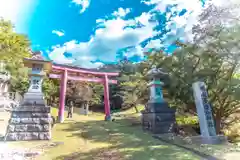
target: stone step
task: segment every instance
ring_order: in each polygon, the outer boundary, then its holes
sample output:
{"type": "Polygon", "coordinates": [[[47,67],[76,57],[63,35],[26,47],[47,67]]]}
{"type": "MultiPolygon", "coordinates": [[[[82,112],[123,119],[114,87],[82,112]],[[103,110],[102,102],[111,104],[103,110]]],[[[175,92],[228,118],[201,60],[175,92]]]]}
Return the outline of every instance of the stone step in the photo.
{"type": "Polygon", "coordinates": [[[21,124],[13,125],[15,124],[10,124],[8,127],[8,131],[9,133],[18,132],[46,132],[50,131],[51,127],[51,125],[49,124],[21,124]]]}
{"type": "Polygon", "coordinates": [[[12,133],[8,133],[6,136],[6,140],[9,141],[22,141],[37,140],[50,140],[51,138],[51,132],[16,132],[12,133]]]}
{"type": "Polygon", "coordinates": [[[39,112],[46,113],[50,113],[50,111],[51,107],[45,106],[20,106],[22,107],[13,108],[12,111],[23,112],[39,112]]]}
{"type": "Polygon", "coordinates": [[[24,112],[18,111],[20,112],[15,111],[13,112],[12,113],[12,118],[51,118],[51,114],[49,113],[45,113],[31,112],[24,112]]]}
{"type": "Polygon", "coordinates": [[[10,120],[10,124],[50,124],[52,122],[52,118],[11,118],[10,120]]]}
{"type": "Polygon", "coordinates": [[[171,113],[153,113],[149,112],[151,113],[146,113],[142,114],[142,118],[148,120],[148,119],[151,120],[158,122],[171,121],[175,121],[175,114],[171,113]]]}
{"type": "Polygon", "coordinates": [[[168,103],[164,102],[160,103],[149,102],[147,105],[146,109],[142,112],[145,113],[145,112],[156,113],[175,113],[176,111],[176,109],[174,108],[169,107],[168,103]]]}

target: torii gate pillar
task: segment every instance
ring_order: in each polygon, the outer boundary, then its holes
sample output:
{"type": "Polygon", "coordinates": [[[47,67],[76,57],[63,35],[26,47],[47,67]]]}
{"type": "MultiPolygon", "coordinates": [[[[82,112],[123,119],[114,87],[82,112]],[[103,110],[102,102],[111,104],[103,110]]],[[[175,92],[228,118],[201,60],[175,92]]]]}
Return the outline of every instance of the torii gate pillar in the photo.
{"type": "Polygon", "coordinates": [[[67,79],[68,73],[65,69],[62,75],[61,81],[60,92],[60,104],[58,114],[58,122],[62,123],[63,121],[64,123],[64,119],[65,103],[66,91],[67,83],[67,79]]]}
{"type": "Polygon", "coordinates": [[[104,77],[104,100],[105,114],[105,120],[107,121],[111,121],[110,105],[109,96],[109,88],[108,77],[106,74],[104,77]]]}

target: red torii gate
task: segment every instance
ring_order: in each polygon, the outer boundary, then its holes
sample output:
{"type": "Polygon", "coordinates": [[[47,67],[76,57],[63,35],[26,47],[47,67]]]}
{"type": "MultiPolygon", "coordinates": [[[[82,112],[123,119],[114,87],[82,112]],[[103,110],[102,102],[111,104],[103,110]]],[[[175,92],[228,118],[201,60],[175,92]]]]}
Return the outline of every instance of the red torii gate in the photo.
{"type": "Polygon", "coordinates": [[[72,80],[83,81],[101,83],[104,85],[104,96],[105,116],[105,120],[111,120],[110,108],[109,95],[109,83],[116,84],[117,84],[117,80],[109,80],[109,77],[118,76],[119,74],[120,73],[112,72],[103,72],[86,69],[64,65],[56,64],[52,64],[52,72],[59,72],[58,74],[54,73],[49,73],[49,78],[61,79],[60,92],[60,102],[58,116],[58,120],[61,124],[64,120],[65,101],[67,82],[67,80],[72,80]],[[97,76],[103,76],[103,78],[88,78],[77,76],[73,76],[69,75],[70,73],[85,74],[97,76]]]}

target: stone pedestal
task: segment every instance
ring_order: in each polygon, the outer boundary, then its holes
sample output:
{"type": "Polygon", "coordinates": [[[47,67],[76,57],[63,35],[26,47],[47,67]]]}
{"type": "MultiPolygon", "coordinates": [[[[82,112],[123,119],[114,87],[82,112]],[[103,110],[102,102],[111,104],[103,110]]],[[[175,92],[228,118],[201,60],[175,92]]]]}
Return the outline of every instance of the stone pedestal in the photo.
{"type": "Polygon", "coordinates": [[[169,107],[167,103],[166,102],[154,103],[153,103],[149,102],[142,114],[142,126],[144,130],[147,130],[155,134],[159,134],[170,133],[175,132],[176,125],[175,118],[175,109],[169,107]]]}
{"type": "Polygon", "coordinates": [[[83,103],[80,107],[80,114],[83,115],[88,115],[89,111],[89,107],[88,103],[83,103]]]}
{"type": "Polygon", "coordinates": [[[24,96],[23,103],[18,107],[12,109],[12,114],[9,123],[8,128],[8,132],[6,136],[6,140],[12,141],[25,140],[50,140],[51,138],[51,123],[52,121],[50,111],[50,107],[45,105],[45,104],[42,93],[32,92],[27,92],[24,96]]]}
{"type": "Polygon", "coordinates": [[[12,115],[9,124],[8,128],[8,132],[6,136],[6,140],[12,141],[16,141],[21,140],[19,141],[30,140],[50,140],[51,138],[51,121],[52,121],[50,113],[50,107],[44,107],[46,106],[40,108],[40,106],[33,107],[29,106],[23,106],[19,109],[15,109],[12,111],[12,115]]]}

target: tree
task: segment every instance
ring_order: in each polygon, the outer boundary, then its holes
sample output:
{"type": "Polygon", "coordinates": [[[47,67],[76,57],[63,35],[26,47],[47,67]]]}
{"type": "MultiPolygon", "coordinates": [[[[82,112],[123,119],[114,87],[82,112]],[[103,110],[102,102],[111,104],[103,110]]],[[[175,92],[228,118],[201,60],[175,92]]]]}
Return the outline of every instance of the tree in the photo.
{"type": "Polygon", "coordinates": [[[236,94],[240,91],[239,81],[233,76],[239,71],[240,63],[240,48],[239,44],[240,38],[240,30],[239,23],[240,17],[237,13],[240,9],[239,5],[231,6],[233,5],[227,5],[223,7],[217,7],[211,4],[200,17],[200,24],[194,27],[193,33],[195,33],[194,42],[194,46],[204,47],[204,51],[203,49],[202,52],[206,52],[210,54],[210,58],[205,60],[205,65],[210,65],[209,71],[213,71],[211,75],[212,77],[207,80],[212,81],[208,86],[209,93],[210,97],[210,101],[214,107],[214,114],[216,123],[216,127],[218,132],[220,131],[220,126],[221,122],[227,119],[231,115],[237,111],[240,106],[240,100],[236,94]]]}
{"type": "Polygon", "coordinates": [[[148,64],[145,62],[134,64],[130,62],[126,61],[123,61],[119,63],[120,76],[117,78],[119,82],[119,89],[117,94],[121,96],[123,100],[123,105],[128,108],[129,107],[134,107],[137,113],[138,111],[139,113],[137,106],[139,104],[146,104],[149,97],[148,92],[147,83],[147,79],[145,75],[149,68],[148,64]]]}
{"type": "Polygon", "coordinates": [[[158,68],[162,68],[169,73],[170,83],[168,90],[170,96],[181,109],[195,108],[192,93],[192,83],[200,80],[205,82],[208,86],[209,100],[213,107],[213,112],[216,125],[216,129],[218,134],[224,125],[229,125],[229,123],[224,123],[232,114],[237,112],[240,106],[240,100],[238,95],[240,91],[239,79],[235,78],[236,73],[239,73],[240,57],[239,47],[240,35],[240,29],[237,24],[239,19],[233,16],[228,8],[218,8],[211,5],[199,16],[199,24],[193,28],[194,40],[186,43],[176,42],[181,47],[173,53],[173,55],[169,56],[163,53],[160,53],[149,56],[149,63],[156,65],[158,68]]]}
{"type": "Polygon", "coordinates": [[[103,88],[102,86],[91,83],[85,82],[73,81],[69,81],[67,91],[67,99],[69,100],[73,100],[78,104],[82,106],[90,105],[99,104],[101,100],[101,92],[103,88]]]}
{"type": "Polygon", "coordinates": [[[56,103],[57,99],[57,96],[58,98],[60,94],[59,93],[59,81],[55,79],[50,79],[46,77],[43,82],[43,90],[45,97],[45,98],[50,106],[51,105],[52,105],[56,103]]]}
{"type": "Polygon", "coordinates": [[[137,113],[139,112],[137,105],[141,104],[145,104],[146,103],[146,99],[148,99],[148,94],[144,94],[147,90],[147,82],[140,79],[132,82],[125,82],[121,83],[122,89],[121,94],[122,92],[123,102],[124,102],[123,104],[128,107],[134,107],[137,113]]]}
{"type": "Polygon", "coordinates": [[[7,65],[7,69],[10,71],[11,75],[11,87],[10,87],[13,92],[17,91],[23,94],[27,90],[28,86],[27,70],[23,65],[23,58],[28,57],[31,55],[29,51],[30,45],[28,38],[24,35],[16,33],[13,31],[14,27],[11,23],[11,22],[0,19],[0,60],[4,60],[7,65]]]}

